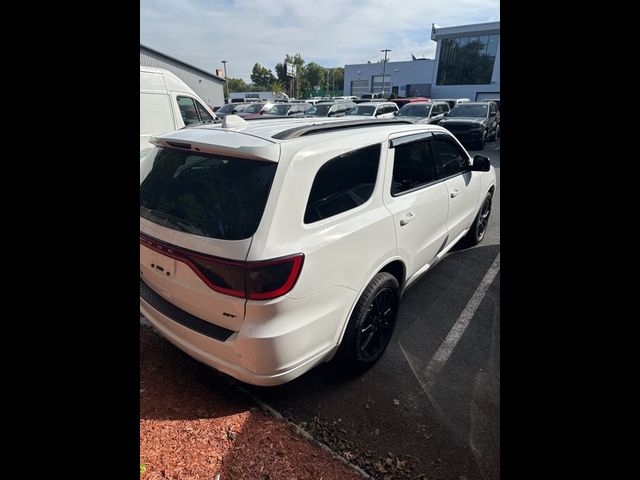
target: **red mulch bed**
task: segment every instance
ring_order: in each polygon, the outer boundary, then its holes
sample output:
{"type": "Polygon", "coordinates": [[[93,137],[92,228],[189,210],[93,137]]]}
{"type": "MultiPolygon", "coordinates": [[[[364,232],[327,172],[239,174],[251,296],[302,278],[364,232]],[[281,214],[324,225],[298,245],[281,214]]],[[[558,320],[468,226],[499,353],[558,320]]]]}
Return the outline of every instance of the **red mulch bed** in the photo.
{"type": "Polygon", "coordinates": [[[325,451],[294,433],[285,422],[265,415],[222,378],[220,374],[190,358],[147,327],[140,326],[140,460],[147,468],[141,480],[171,479],[176,480],[215,480],[219,473],[219,480],[253,479],[257,480],[302,479],[362,479],[356,472],[334,459],[325,451]]]}

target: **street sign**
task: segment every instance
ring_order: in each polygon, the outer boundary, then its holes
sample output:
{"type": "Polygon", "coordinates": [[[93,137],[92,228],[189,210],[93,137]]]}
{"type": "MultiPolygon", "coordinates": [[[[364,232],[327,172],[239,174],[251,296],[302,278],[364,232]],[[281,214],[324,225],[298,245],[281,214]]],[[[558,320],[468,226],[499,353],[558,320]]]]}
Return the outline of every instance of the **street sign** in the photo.
{"type": "Polygon", "coordinates": [[[296,77],[296,65],[291,63],[286,63],[286,76],[291,77],[296,77]]]}

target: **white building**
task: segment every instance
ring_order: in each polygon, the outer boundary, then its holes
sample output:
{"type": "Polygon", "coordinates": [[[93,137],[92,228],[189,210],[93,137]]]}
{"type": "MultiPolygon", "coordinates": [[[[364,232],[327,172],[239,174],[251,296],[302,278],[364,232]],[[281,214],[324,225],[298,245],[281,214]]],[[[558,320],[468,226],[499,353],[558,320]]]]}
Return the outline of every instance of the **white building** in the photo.
{"type": "Polygon", "coordinates": [[[500,99],[500,22],[485,23],[452,27],[442,27],[432,26],[431,39],[437,42],[435,59],[421,59],[399,62],[387,62],[386,67],[382,63],[345,65],[344,95],[359,95],[371,92],[378,93],[384,90],[385,96],[394,93],[399,97],[422,96],[434,98],[468,98],[472,100],[493,99],[500,99]]]}
{"type": "Polygon", "coordinates": [[[173,73],[190,87],[205,103],[211,107],[222,105],[224,104],[224,95],[223,91],[225,80],[223,77],[216,75],[150,48],[140,44],[140,65],[145,66],[165,69],[173,73]]]}

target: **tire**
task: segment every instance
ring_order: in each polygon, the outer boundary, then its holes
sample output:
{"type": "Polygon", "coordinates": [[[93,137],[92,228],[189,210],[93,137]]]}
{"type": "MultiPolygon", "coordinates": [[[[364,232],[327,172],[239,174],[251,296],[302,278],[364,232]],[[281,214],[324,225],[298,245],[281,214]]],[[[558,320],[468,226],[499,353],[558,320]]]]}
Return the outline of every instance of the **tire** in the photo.
{"type": "Polygon", "coordinates": [[[469,231],[461,241],[461,245],[469,247],[479,244],[484,238],[488,224],[491,211],[492,195],[490,191],[486,196],[480,209],[469,231]]]}
{"type": "Polygon", "coordinates": [[[396,322],[399,303],[399,287],[398,280],[392,275],[386,272],[380,272],[371,281],[359,299],[348,322],[342,341],[333,361],[343,372],[350,374],[362,373],[374,365],[383,354],[391,339],[396,322]]]}

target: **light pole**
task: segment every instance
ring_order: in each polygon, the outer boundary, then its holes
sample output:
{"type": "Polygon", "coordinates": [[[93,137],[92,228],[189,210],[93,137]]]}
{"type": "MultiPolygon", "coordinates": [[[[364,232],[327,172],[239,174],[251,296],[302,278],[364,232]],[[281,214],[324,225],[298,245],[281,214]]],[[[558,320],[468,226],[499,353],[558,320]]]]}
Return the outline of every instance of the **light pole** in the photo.
{"type": "Polygon", "coordinates": [[[227,74],[226,69],[226,65],[227,61],[225,60],[220,61],[222,62],[224,67],[225,83],[226,90],[227,96],[227,102],[229,99],[229,92],[227,74]]]}
{"type": "Polygon", "coordinates": [[[383,49],[385,50],[381,50],[381,52],[384,52],[385,56],[383,66],[383,71],[382,88],[382,92],[381,93],[383,98],[384,96],[384,90],[385,80],[386,70],[387,56],[387,52],[389,52],[392,50],[388,49],[383,49]]]}

